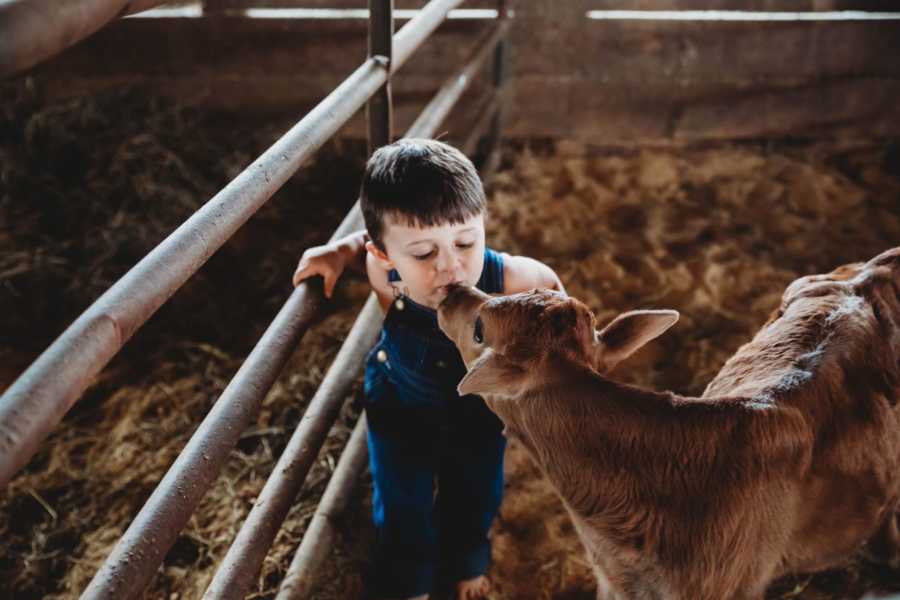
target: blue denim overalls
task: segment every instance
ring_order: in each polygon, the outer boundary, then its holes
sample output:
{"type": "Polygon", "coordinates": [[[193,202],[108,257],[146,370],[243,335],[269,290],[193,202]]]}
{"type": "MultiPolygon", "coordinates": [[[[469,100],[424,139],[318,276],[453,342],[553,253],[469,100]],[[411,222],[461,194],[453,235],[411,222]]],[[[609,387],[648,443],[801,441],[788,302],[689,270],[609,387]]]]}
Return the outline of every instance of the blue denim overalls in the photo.
{"type": "MultiPolygon", "coordinates": [[[[478,395],[459,396],[455,389],[467,370],[455,345],[438,327],[436,312],[401,295],[389,308],[380,339],[367,358],[364,384],[369,431],[368,438],[369,458],[374,487],[373,516],[377,534],[374,567],[374,590],[381,598],[404,598],[432,592],[437,582],[449,583],[485,574],[490,560],[490,545],[487,534],[500,505],[503,488],[503,457],[505,446],[501,423],[478,395]]],[[[487,293],[503,292],[503,264],[501,255],[486,248],[483,271],[477,287],[487,293]]],[[[394,270],[388,276],[392,282],[400,279],[394,270]]]]}

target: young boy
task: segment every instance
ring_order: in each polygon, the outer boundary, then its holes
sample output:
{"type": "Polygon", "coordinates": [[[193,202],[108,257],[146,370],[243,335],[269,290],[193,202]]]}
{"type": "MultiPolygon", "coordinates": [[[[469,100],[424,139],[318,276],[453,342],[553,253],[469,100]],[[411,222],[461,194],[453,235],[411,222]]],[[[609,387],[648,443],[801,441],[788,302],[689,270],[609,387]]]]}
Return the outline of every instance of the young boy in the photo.
{"type": "Polygon", "coordinates": [[[294,286],[311,275],[322,275],[328,298],[345,266],[363,270],[386,315],[380,339],[367,358],[364,387],[369,430],[368,445],[374,487],[373,513],[377,534],[374,581],[378,598],[427,598],[439,581],[455,584],[459,600],[484,599],[490,586],[485,574],[490,560],[489,528],[502,500],[504,439],[500,422],[477,396],[460,397],[455,390],[466,370],[456,347],[438,328],[435,310],[451,284],[463,283],[493,294],[509,294],[536,288],[564,289],[552,269],[530,258],[500,254],[485,247],[485,198],[482,183],[471,162],[458,150],[440,141],[406,138],[377,150],[368,161],[362,182],[360,200],[367,230],[305,252],[293,277],[294,286]]]}

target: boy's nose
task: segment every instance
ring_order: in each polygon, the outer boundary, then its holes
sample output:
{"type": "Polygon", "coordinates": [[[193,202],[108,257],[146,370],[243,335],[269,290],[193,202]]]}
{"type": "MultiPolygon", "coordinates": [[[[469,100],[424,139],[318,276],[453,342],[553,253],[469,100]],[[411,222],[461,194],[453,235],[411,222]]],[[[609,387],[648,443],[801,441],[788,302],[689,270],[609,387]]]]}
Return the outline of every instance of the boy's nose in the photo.
{"type": "Polygon", "coordinates": [[[436,267],[439,272],[443,272],[454,271],[458,261],[457,257],[449,253],[441,253],[437,258],[436,267]]]}

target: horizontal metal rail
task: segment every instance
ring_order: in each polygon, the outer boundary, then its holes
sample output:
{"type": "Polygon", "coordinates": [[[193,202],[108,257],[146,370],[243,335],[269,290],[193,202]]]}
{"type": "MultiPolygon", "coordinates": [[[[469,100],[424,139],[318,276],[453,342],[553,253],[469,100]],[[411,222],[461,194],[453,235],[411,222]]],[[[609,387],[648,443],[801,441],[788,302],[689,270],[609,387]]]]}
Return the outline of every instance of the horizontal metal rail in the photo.
{"type": "Polygon", "coordinates": [[[334,535],[334,520],[341,514],[348,504],[354,484],[358,482],[366,466],[367,452],[367,430],[365,413],[359,419],[346,445],[314,515],[306,530],[302,541],[283,580],[275,600],[302,600],[308,597],[316,580],[315,576],[331,546],[334,535]]]}
{"type": "MultiPolygon", "coordinates": [[[[78,399],[94,377],[143,323],[247,221],[296,170],[356,112],[375,91],[387,81],[387,67],[382,60],[373,57],[363,64],[295,126],[120,279],[84,312],[10,387],[0,398],[0,487],[5,486],[11,478],[32,456],[40,443],[78,399]]],[[[396,71],[439,24],[448,11],[460,4],[463,0],[434,0],[394,36],[394,57],[390,64],[391,72],[396,71]]]]}
{"type": "MultiPolygon", "coordinates": [[[[83,599],[133,597],[146,587],[157,568],[223,465],[242,432],[259,410],[260,403],[289,357],[309,323],[308,311],[314,311],[312,298],[321,299],[321,290],[311,291],[305,281],[293,293],[218,401],[111,553],[82,595],[83,599]]],[[[363,227],[362,218],[357,202],[334,234],[332,241],[363,227]]],[[[434,18],[427,19],[437,10],[444,14],[462,0],[431,2],[420,15],[430,28],[434,18]]],[[[330,98],[347,85],[366,86],[362,90],[353,88],[357,94],[372,94],[384,80],[356,82],[353,75],[331,94],[330,98]]],[[[368,351],[364,338],[349,352],[368,351]]],[[[421,43],[426,37],[407,37],[408,43],[421,43]]],[[[360,68],[383,62],[372,58],[360,68]]],[[[415,18],[400,31],[417,26],[415,18]]],[[[325,427],[325,434],[331,426],[333,419],[325,427]]],[[[375,333],[380,319],[375,318],[375,333]]],[[[356,108],[367,99],[363,96],[356,108]]],[[[316,423],[325,419],[318,417],[316,423]]]]}
{"type": "Polygon", "coordinates": [[[24,70],[62,51],[96,32],[112,21],[122,16],[142,11],[164,3],[165,0],[92,0],[64,1],[56,0],[2,0],[0,4],[0,79],[24,70]]]}
{"type": "MultiPolygon", "coordinates": [[[[366,352],[374,343],[382,316],[373,294],[357,319],[336,360],[329,369],[321,386],[307,409],[307,415],[328,417],[327,423],[307,420],[306,414],[298,426],[216,573],[204,596],[204,600],[244,598],[295,498],[301,489],[312,463],[340,409],[340,403],[356,375],[362,368],[366,352]],[[354,347],[364,343],[362,350],[354,347]]],[[[407,132],[405,137],[431,137],[473,78],[475,70],[482,64],[507,30],[502,24],[479,42],[469,61],[455,74],[451,76],[422,112],[426,118],[419,118],[407,132]]]]}

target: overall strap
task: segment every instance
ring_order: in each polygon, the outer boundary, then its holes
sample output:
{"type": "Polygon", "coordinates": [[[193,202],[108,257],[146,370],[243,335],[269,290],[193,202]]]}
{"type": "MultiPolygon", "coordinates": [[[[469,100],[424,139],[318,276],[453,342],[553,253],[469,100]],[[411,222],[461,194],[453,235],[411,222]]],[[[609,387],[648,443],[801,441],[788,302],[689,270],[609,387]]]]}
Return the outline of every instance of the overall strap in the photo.
{"type": "Polygon", "coordinates": [[[491,249],[486,247],[484,258],[484,265],[481,276],[476,286],[479,289],[488,294],[498,294],[504,292],[504,284],[503,259],[501,254],[491,249]]]}

